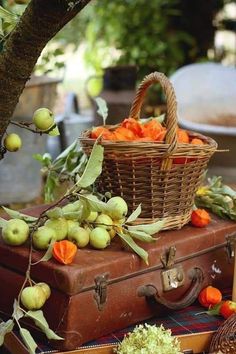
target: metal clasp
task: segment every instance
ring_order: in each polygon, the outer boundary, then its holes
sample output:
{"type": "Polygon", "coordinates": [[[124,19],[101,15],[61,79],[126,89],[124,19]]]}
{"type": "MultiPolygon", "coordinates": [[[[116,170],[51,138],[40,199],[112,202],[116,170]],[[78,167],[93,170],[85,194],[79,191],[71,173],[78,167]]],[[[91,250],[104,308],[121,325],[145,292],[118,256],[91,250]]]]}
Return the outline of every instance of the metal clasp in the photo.
{"type": "Polygon", "coordinates": [[[184,282],[185,278],[183,269],[181,265],[175,266],[175,260],[176,248],[175,246],[171,246],[162,256],[161,254],[161,261],[163,265],[164,270],[161,273],[163,291],[169,291],[177,288],[184,284],[184,282]]]}
{"type": "Polygon", "coordinates": [[[231,261],[235,256],[235,250],[236,236],[236,232],[235,232],[231,234],[226,236],[227,244],[226,248],[228,256],[231,261]]]}
{"type": "Polygon", "coordinates": [[[175,256],[176,252],[176,248],[175,246],[171,246],[165,253],[161,255],[161,258],[160,258],[164,268],[167,269],[173,267],[174,263],[175,256]]]}
{"type": "Polygon", "coordinates": [[[102,311],[105,305],[107,298],[107,288],[109,273],[105,273],[105,274],[97,276],[95,279],[95,292],[94,297],[97,303],[97,304],[99,311],[102,311]]]}

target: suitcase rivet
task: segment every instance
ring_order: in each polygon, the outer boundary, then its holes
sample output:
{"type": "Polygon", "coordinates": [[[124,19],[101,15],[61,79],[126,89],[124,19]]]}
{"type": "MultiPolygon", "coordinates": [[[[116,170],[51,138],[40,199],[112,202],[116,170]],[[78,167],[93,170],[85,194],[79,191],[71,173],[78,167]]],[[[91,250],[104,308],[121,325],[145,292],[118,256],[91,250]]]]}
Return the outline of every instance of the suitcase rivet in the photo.
{"type": "Polygon", "coordinates": [[[177,278],[178,282],[182,282],[184,278],[183,272],[178,272],[177,274],[177,278]]]}

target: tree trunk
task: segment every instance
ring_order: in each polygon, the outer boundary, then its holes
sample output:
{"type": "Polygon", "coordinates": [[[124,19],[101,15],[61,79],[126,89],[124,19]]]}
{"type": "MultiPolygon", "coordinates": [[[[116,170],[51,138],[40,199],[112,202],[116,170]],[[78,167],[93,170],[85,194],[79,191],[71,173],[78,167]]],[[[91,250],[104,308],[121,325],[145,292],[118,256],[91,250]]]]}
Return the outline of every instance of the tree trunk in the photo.
{"type": "Polygon", "coordinates": [[[50,39],[84,7],[90,0],[71,1],[61,0],[31,0],[17,25],[5,43],[4,48],[0,55],[0,147],[1,145],[1,140],[6,130],[15,108],[26,83],[30,76],[41,52],[50,39]],[[74,8],[70,8],[68,4],[74,2],[74,8]]]}

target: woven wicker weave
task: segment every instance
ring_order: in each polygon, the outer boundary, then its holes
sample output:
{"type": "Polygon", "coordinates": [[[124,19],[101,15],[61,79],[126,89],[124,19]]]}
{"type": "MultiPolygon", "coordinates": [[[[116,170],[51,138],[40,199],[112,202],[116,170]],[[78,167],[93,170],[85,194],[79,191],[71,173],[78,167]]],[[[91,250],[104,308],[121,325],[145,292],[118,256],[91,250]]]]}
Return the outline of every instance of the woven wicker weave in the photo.
{"type": "Polygon", "coordinates": [[[236,352],[236,314],[233,314],[221,325],[217,331],[213,336],[210,346],[210,352],[222,353],[235,354],[236,352]]]}
{"type": "MultiPolygon", "coordinates": [[[[175,94],[172,85],[165,75],[161,73],[155,72],[144,78],[136,94],[130,113],[129,117],[139,119],[140,110],[147,90],[150,85],[157,82],[160,83],[166,96],[167,106],[166,123],[167,133],[165,138],[165,142],[142,142],[100,141],[104,148],[104,161],[102,174],[98,181],[98,189],[102,192],[110,191],[114,195],[120,195],[124,197],[129,207],[131,213],[141,202],[142,206],[141,222],[147,222],[154,221],[161,218],[166,218],[165,229],[169,229],[180,228],[189,221],[196,191],[201,181],[210,157],[215,152],[217,145],[214,140],[197,133],[189,132],[190,137],[198,137],[204,141],[204,145],[181,144],[177,143],[177,106],[175,94]],[[180,157],[189,159],[186,163],[176,164],[172,160],[180,157]]],[[[94,143],[94,139],[89,138],[91,131],[85,131],[80,139],[81,145],[86,153],[89,154],[94,143]]],[[[111,130],[117,126],[109,126],[111,130]]]]}

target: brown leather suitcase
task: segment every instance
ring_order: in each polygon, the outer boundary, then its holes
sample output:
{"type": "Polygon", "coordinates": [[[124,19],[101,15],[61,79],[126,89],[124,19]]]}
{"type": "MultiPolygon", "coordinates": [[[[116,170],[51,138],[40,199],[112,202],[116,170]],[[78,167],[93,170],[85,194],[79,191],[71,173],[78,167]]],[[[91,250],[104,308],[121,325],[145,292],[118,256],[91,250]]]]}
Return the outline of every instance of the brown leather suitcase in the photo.
{"type": "MultiPolygon", "coordinates": [[[[157,314],[187,306],[195,300],[200,290],[208,284],[213,284],[221,288],[232,286],[233,272],[233,264],[231,260],[231,237],[236,231],[236,223],[228,220],[221,220],[213,216],[211,224],[205,228],[195,228],[189,225],[185,226],[180,230],[160,232],[158,240],[154,243],[141,245],[149,252],[149,267],[139,257],[132,253],[124,250],[119,242],[115,242],[104,251],[94,250],[89,248],[78,251],[74,262],[68,266],[61,265],[54,260],[39,263],[32,267],[32,277],[36,282],[44,281],[51,285],[52,295],[46,303],[43,310],[51,328],[66,339],[51,344],[62,350],[72,350],[86,342],[151,317],[157,314]]],[[[27,246],[13,247],[5,245],[0,239],[0,281],[1,287],[0,310],[8,314],[12,313],[13,301],[22,285],[28,262],[29,251],[27,246]]],[[[35,251],[33,255],[33,262],[37,262],[42,256],[43,252],[35,251]]],[[[31,210],[31,215],[36,215],[43,210],[40,208],[31,210]]]]}

